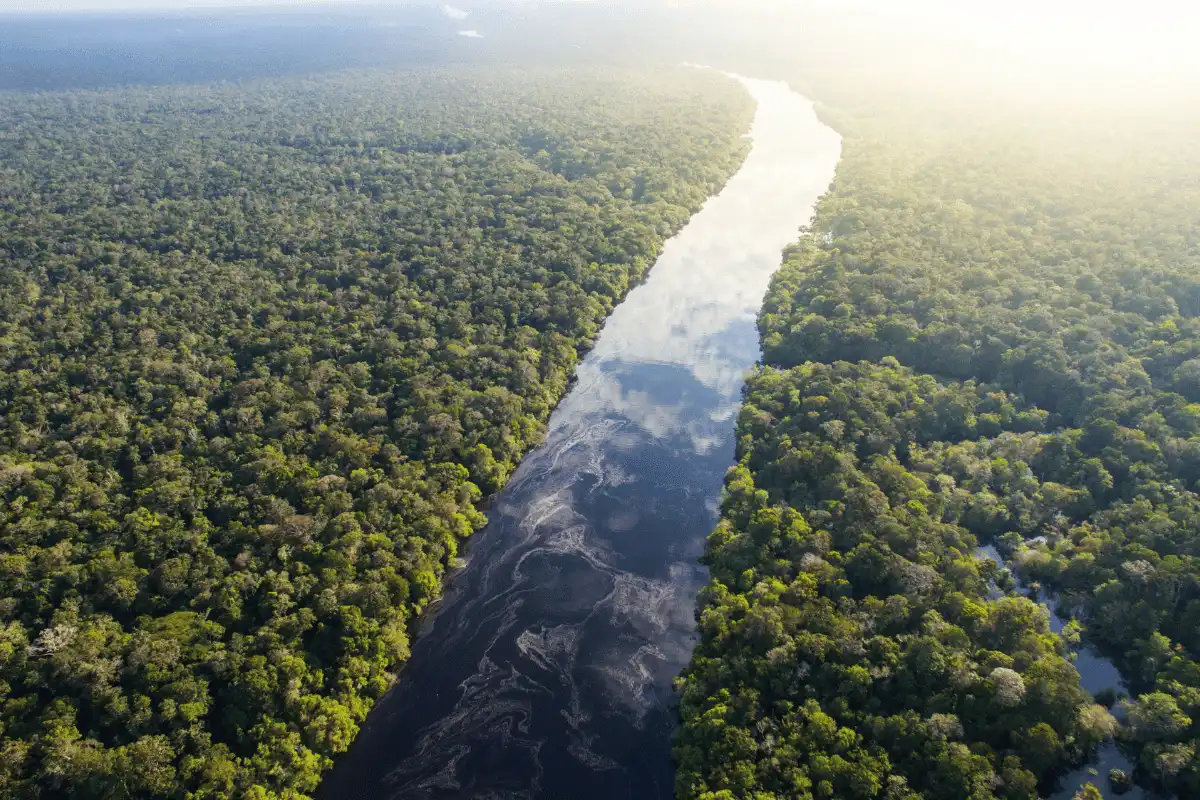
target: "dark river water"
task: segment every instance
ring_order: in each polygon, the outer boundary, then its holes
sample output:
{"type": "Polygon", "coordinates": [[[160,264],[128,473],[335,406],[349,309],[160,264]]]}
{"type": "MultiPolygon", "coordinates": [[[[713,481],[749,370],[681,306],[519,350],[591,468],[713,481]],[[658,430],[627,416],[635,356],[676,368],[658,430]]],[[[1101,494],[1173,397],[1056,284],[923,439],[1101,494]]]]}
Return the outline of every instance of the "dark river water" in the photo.
{"type": "Polygon", "coordinates": [[[697,562],[707,534],[715,523],[724,472],[733,462],[735,421],[744,375],[760,356],[754,321],[770,277],[832,179],[841,150],[838,135],[817,120],[810,102],[781,83],[739,79],[757,102],[752,151],[738,173],[666,246],[648,278],[611,316],[596,346],[578,369],[578,382],[553,415],[546,442],[527,457],[490,512],[490,523],[467,547],[467,564],[453,579],[444,602],[428,617],[397,685],[375,708],[350,752],[340,759],[318,793],[321,798],[515,798],[643,800],[672,797],[673,679],[686,664],[694,643],[694,601],[706,575],[697,562]]]}

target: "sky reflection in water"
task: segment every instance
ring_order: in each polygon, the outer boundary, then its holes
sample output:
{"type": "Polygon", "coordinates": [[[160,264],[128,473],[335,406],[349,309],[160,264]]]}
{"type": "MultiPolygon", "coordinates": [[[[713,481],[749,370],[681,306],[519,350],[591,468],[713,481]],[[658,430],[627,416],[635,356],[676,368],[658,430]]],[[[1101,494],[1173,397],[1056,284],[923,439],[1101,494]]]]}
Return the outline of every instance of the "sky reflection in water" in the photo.
{"type": "Polygon", "coordinates": [[[744,375],[759,357],[755,318],[770,277],[832,179],[841,148],[837,134],[818,122],[810,103],[779,82],[742,81],[758,102],[751,154],[737,175],[665,247],[649,278],[612,314],[596,346],[578,370],[578,382],[552,418],[546,443],[529,455],[495,504],[488,527],[468,546],[468,563],[423,631],[399,684],[378,706],[352,749],[336,766],[320,791],[324,798],[638,798],[670,798],[671,683],[687,661],[694,642],[694,598],[705,577],[697,560],[717,512],[723,475],[732,462],[734,423],[744,375]]]}

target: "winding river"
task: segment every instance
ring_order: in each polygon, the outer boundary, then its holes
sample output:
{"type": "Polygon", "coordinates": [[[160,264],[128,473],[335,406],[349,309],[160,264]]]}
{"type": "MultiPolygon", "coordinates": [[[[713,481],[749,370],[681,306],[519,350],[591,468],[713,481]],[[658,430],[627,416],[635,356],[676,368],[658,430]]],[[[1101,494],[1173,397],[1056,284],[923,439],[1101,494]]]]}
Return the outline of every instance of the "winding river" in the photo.
{"type": "Polygon", "coordinates": [[[426,621],[398,685],[378,703],[349,753],[340,759],[318,793],[321,798],[437,798],[655,799],[671,797],[672,680],[686,664],[694,642],[694,600],[706,576],[697,561],[717,516],[723,476],[733,460],[735,419],[745,372],[760,357],[755,321],[769,279],[832,179],[840,154],[839,136],[818,121],[811,103],[782,83],[738,78],[757,102],[752,150],[738,173],[666,244],[648,279],[613,312],[601,336],[577,371],[578,381],[553,415],[545,443],[528,456],[496,501],[487,526],[467,547],[467,565],[454,577],[445,599],[426,621]]]}

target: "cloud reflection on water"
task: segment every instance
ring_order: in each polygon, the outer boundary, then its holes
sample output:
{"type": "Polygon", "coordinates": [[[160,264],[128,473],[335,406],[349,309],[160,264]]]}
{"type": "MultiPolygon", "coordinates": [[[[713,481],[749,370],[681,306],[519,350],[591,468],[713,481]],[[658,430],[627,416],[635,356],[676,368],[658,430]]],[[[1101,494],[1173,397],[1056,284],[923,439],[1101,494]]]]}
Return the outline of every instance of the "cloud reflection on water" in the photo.
{"type": "Polygon", "coordinates": [[[418,642],[400,684],[376,708],[355,745],[322,786],[321,797],[470,798],[666,798],[671,796],[671,681],[686,664],[694,641],[694,601],[705,575],[697,561],[715,518],[723,476],[733,457],[734,420],[745,373],[759,357],[755,318],[770,277],[831,179],[841,150],[838,136],[817,121],[811,104],[781,83],[744,80],[758,103],[752,151],[738,174],[667,244],[648,278],[613,313],[595,347],[578,370],[578,382],[554,413],[546,442],[528,456],[496,502],[488,526],[467,549],[467,563],[418,642]]]}

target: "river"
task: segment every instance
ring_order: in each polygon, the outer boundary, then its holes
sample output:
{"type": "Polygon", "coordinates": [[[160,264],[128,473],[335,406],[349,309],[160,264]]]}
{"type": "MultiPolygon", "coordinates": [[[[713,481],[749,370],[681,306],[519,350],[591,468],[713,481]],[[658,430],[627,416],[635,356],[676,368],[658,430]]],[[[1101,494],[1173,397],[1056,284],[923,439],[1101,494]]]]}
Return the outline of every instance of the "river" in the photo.
{"type": "Polygon", "coordinates": [[[596,345],[577,370],[577,382],[551,418],[546,441],[525,459],[490,511],[488,526],[468,545],[466,565],[452,578],[444,601],[426,619],[398,685],[378,703],[349,752],[338,761],[319,791],[320,798],[488,798],[654,799],[672,797],[671,737],[675,723],[672,681],[688,661],[695,640],[693,603],[706,575],[697,560],[717,516],[723,476],[734,458],[734,428],[744,375],[760,356],[755,321],[768,281],[833,177],[840,154],[840,137],[818,121],[811,103],[782,83],[738,78],[757,102],[752,149],[738,173],[666,245],[647,279],[612,313],[596,345]]]}

